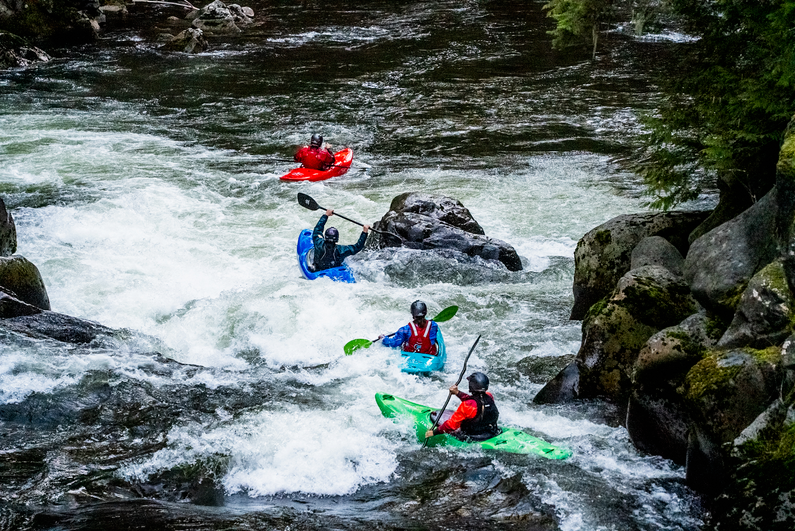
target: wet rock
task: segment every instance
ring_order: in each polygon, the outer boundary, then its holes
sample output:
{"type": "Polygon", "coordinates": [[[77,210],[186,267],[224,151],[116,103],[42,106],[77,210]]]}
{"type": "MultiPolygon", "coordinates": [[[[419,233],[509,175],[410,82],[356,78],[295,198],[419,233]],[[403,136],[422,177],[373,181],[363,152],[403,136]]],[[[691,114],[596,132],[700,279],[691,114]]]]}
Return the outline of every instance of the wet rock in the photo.
{"type": "Polygon", "coordinates": [[[50,310],[50,303],[44,283],[37,267],[22,256],[15,255],[10,257],[0,257],[0,285],[5,291],[21,301],[45,310],[50,310]]]}
{"type": "Polygon", "coordinates": [[[676,247],[682,255],[686,255],[688,248],[687,235],[709,214],[705,212],[685,212],[679,211],[654,214],[639,214],[618,216],[593,229],[579,240],[575,253],[575,273],[573,285],[574,303],[570,318],[577,320],[583,319],[591,306],[612,292],[620,278],[631,269],[631,255],[636,246],[646,237],[655,236],[663,237],[676,247]]]}
{"type": "Polygon", "coordinates": [[[652,236],[643,239],[636,245],[631,254],[631,269],[636,269],[643,266],[650,265],[655,265],[663,267],[667,269],[676,276],[683,276],[683,269],[684,259],[679,250],[664,238],[657,236],[652,236]]]}
{"type": "Polygon", "coordinates": [[[235,22],[235,16],[225,4],[219,0],[217,0],[202,8],[192,22],[193,27],[202,31],[215,34],[234,34],[242,32],[235,22]]]}
{"type": "Polygon", "coordinates": [[[527,377],[533,382],[544,383],[553,378],[573,361],[575,355],[565,355],[563,356],[544,356],[540,357],[534,356],[529,356],[518,361],[517,366],[518,371],[523,375],[527,377]]]}
{"type": "Polygon", "coordinates": [[[763,348],[773,345],[780,345],[792,332],[792,324],[795,319],[795,299],[786,276],[784,265],[781,260],[776,260],[754,275],[742,295],[732,322],[718,343],[718,347],[729,348],[748,346],[754,348],[763,348]]]}
{"type": "Polygon", "coordinates": [[[575,359],[576,369],[568,366],[536,396],[537,403],[561,402],[571,399],[569,393],[575,389],[577,398],[605,397],[623,404],[631,389],[631,376],[636,359],[649,338],[660,329],[676,324],[696,311],[696,305],[683,282],[666,269],[658,266],[645,266],[629,272],[621,278],[612,296],[594,305],[583,323],[583,342],[575,359]]]}
{"type": "Polygon", "coordinates": [[[0,328],[21,334],[28,337],[39,339],[51,339],[68,343],[89,343],[101,336],[114,336],[120,332],[97,323],[50,311],[41,311],[37,313],[19,316],[0,320],[0,328]]]}
{"type": "Polygon", "coordinates": [[[242,7],[237,4],[229,4],[227,7],[232,14],[234,18],[234,22],[239,26],[243,25],[243,26],[251,24],[253,22],[252,18],[254,15],[253,9],[249,7],[242,7]]]}
{"type": "Polygon", "coordinates": [[[709,335],[710,323],[705,312],[692,315],[678,325],[664,329],[653,335],[641,350],[633,369],[632,388],[627,409],[626,425],[629,436],[635,446],[650,454],[662,456],[682,465],[686,462],[688,431],[691,421],[685,404],[683,383],[690,368],[703,358],[715,344],[715,339],[709,335]]]}
{"type": "Polygon", "coordinates": [[[17,239],[15,223],[11,214],[6,208],[4,201],[0,197],[0,257],[7,257],[12,255],[16,252],[17,246],[17,239]]]}
{"type": "MultiPolygon", "coordinates": [[[[32,45],[25,40],[12,34],[6,32],[0,31],[0,69],[29,66],[29,65],[40,62],[46,62],[50,60],[50,56],[45,52],[39,48],[32,45]]],[[[2,204],[2,212],[0,212],[0,225],[5,215],[5,206],[2,204]]],[[[0,253],[3,253],[3,246],[6,242],[3,241],[2,235],[0,235],[0,253]]],[[[8,256],[8,254],[1,254],[3,256],[8,256]]],[[[16,246],[16,240],[13,245],[16,246]]],[[[13,254],[13,250],[9,254],[13,254]]]]}
{"type": "Polygon", "coordinates": [[[398,213],[405,213],[409,212],[430,217],[473,234],[485,235],[485,232],[460,201],[441,195],[412,192],[408,192],[397,196],[391,201],[390,211],[398,213]]]}
{"type": "Polygon", "coordinates": [[[19,300],[12,295],[4,292],[0,286],[0,319],[4,319],[40,313],[42,309],[19,300]]]}
{"type": "Polygon", "coordinates": [[[513,247],[503,241],[468,231],[481,229],[468,212],[457,200],[441,196],[433,196],[426,194],[404,194],[395,198],[391,204],[399,210],[390,209],[378,223],[378,229],[392,234],[380,237],[378,246],[383,247],[397,247],[402,246],[412,249],[452,249],[470,256],[502,262],[511,271],[522,271],[521,260],[513,247]],[[467,231],[449,223],[445,219],[466,227],[467,231]]]}
{"type": "Polygon", "coordinates": [[[688,372],[685,382],[685,400],[692,419],[688,438],[686,478],[689,484],[702,492],[714,493],[722,491],[727,475],[727,456],[726,444],[735,440],[778,396],[782,380],[781,361],[781,349],[773,347],[763,350],[741,349],[713,352],[700,361],[688,372]]]}
{"type": "Polygon", "coordinates": [[[732,318],[743,292],[754,274],[777,258],[779,251],[779,242],[775,235],[778,208],[777,193],[775,188],[752,207],[730,221],[716,228],[694,241],[685,259],[685,276],[695,297],[704,307],[728,320],[732,318]]]}
{"type": "Polygon", "coordinates": [[[188,28],[170,39],[163,45],[163,49],[177,51],[187,53],[199,53],[207,50],[209,46],[201,30],[194,28],[188,28]]]}
{"type": "Polygon", "coordinates": [[[55,2],[26,2],[2,0],[0,4],[0,30],[13,31],[16,35],[30,39],[37,44],[50,43],[62,46],[96,41],[100,23],[105,16],[99,9],[98,0],[63,0],[55,2]]]}

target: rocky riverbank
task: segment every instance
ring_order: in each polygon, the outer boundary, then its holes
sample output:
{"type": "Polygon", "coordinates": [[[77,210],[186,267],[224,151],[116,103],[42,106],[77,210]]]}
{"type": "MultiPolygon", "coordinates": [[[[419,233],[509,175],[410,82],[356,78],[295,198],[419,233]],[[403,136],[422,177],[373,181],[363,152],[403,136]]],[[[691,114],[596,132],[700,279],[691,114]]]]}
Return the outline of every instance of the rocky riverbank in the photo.
{"type": "Polygon", "coordinates": [[[795,315],[795,119],[789,126],[778,162],[776,183],[773,189],[745,212],[703,234],[699,226],[709,213],[685,212],[619,216],[592,230],[580,240],[575,255],[574,304],[571,319],[583,319],[582,345],[574,360],[544,387],[534,399],[539,403],[556,403],[588,398],[604,398],[617,405],[632,440],[639,449],[668,458],[686,466],[688,483],[712,499],[714,523],[718,529],[774,530],[795,527],[795,315]]]}

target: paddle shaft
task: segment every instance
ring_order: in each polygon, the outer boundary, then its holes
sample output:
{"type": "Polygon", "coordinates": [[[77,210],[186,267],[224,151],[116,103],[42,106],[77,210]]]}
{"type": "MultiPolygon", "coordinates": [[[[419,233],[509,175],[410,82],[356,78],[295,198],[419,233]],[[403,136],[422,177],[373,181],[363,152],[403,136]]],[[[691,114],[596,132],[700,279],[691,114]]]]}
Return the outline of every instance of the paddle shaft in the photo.
{"type": "MultiPolygon", "coordinates": [[[[466,371],[467,363],[469,358],[474,350],[480,339],[482,335],[479,335],[474,343],[470,349],[464,361],[463,367],[458,379],[455,384],[457,386],[461,381],[466,371]]],[[[443,413],[450,400],[452,393],[448,393],[447,399],[442,407],[438,412],[431,428],[430,429],[432,430],[436,428],[443,413]]],[[[422,448],[425,448],[427,444],[428,439],[427,437],[423,443],[422,448]]]]}

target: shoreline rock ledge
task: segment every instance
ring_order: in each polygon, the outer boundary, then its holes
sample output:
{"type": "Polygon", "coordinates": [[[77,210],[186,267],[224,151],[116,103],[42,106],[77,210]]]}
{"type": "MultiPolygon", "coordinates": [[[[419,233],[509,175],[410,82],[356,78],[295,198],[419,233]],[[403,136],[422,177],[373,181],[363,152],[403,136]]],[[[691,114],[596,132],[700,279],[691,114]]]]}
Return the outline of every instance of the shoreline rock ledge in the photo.
{"type": "Polygon", "coordinates": [[[398,237],[386,235],[379,238],[379,247],[404,247],[423,250],[440,249],[452,249],[472,257],[479,257],[483,259],[499,261],[510,271],[519,271],[523,269],[520,257],[513,247],[504,241],[485,236],[485,232],[460,201],[446,196],[416,192],[408,192],[397,196],[391,201],[390,209],[377,224],[376,229],[391,233],[398,237]]]}
{"type": "Polygon", "coordinates": [[[574,283],[575,307],[571,318],[582,319],[582,344],[574,360],[545,385],[533,400],[537,403],[559,403],[582,399],[605,399],[619,407],[631,441],[642,451],[659,455],[685,466],[687,484],[706,496],[711,509],[710,528],[721,530],[766,531],[795,528],[795,117],[786,130],[778,161],[775,186],[749,209],[703,234],[696,226],[708,213],[665,212],[660,214],[619,216],[587,233],[577,246],[574,283]]]}

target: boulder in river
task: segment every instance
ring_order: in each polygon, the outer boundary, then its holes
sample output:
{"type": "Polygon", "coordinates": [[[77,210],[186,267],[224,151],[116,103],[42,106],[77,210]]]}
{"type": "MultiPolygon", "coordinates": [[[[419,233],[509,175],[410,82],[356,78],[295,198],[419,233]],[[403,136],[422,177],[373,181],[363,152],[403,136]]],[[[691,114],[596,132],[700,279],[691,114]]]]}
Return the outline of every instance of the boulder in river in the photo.
{"type": "Polygon", "coordinates": [[[655,236],[666,238],[684,257],[688,251],[688,234],[707,217],[708,212],[689,212],[679,211],[652,214],[635,214],[618,216],[598,226],[587,233],[579,240],[575,252],[575,273],[573,285],[574,303],[570,318],[576,320],[583,319],[591,306],[612,292],[620,278],[632,268],[632,252],[644,238],[655,236]]]}
{"type": "Polygon", "coordinates": [[[413,192],[400,195],[393,199],[390,209],[378,223],[377,229],[396,236],[382,236],[378,244],[382,247],[397,247],[401,246],[413,249],[452,249],[473,257],[477,256],[487,260],[495,260],[501,262],[511,271],[522,270],[521,260],[513,247],[503,241],[485,236],[483,230],[467,210],[459,201],[445,196],[413,192]]]}
{"type": "Polygon", "coordinates": [[[45,52],[39,48],[32,45],[26,40],[7,32],[0,31],[0,69],[29,66],[34,63],[41,62],[45,62],[50,60],[50,56],[45,52]]]}
{"type": "Polygon", "coordinates": [[[236,24],[236,20],[235,16],[232,12],[221,0],[216,0],[202,8],[192,22],[192,26],[207,33],[218,34],[234,34],[242,32],[236,24]]]}
{"type": "Polygon", "coordinates": [[[17,248],[17,239],[15,223],[11,213],[7,211],[4,201],[0,197],[0,257],[8,257],[15,253],[17,248]]]}
{"type": "Polygon", "coordinates": [[[199,53],[207,50],[208,44],[203,34],[202,30],[195,28],[189,28],[184,30],[163,44],[163,49],[177,51],[187,53],[199,53]]]}
{"type": "Polygon", "coordinates": [[[22,256],[15,255],[10,257],[0,257],[0,285],[5,291],[21,301],[45,310],[50,310],[50,302],[41,274],[35,265],[22,256]]]}

